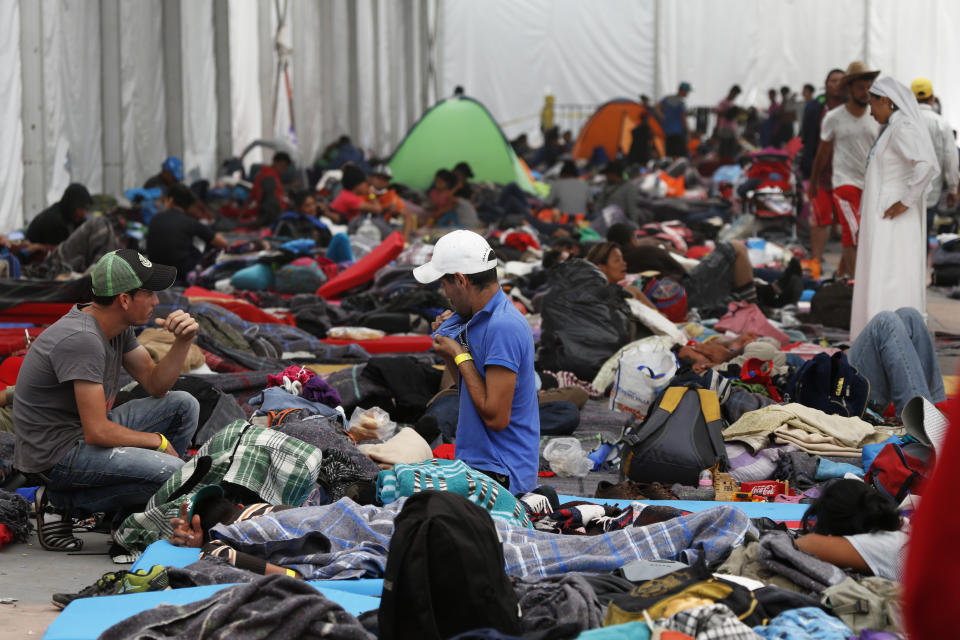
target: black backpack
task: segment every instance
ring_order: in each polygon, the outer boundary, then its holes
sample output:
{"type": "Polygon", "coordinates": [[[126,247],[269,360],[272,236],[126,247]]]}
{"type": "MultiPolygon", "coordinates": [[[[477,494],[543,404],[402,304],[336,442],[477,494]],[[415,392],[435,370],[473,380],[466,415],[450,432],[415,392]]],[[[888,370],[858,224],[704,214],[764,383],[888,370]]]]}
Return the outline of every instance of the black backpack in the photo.
{"type": "Polygon", "coordinates": [[[824,353],[818,354],[799,368],[790,380],[785,390],[784,401],[797,403],[820,410],[828,414],[833,414],[849,417],[861,417],[867,406],[870,394],[870,383],[848,361],[845,353],[839,352],[830,356],[824,353]]]}
{"type": "Polygon", "coordinates": [[[640,482],[680,483],[686,485],[697,485],[700,472],[719,463],[720,470],[725,472],[729,464],[722,436],[723,422],[716,393],[710,390],[679,386],[671,386],[664,390],[651,406],[646,418],[636,431],[625,436],[620,471],[621,480],[629,479],[640,482]]]}
{"type": "Polygon", "coordinates": [[[519,604],[512,585],[504,570],[505,560],[499,536],[489,513],[458,494],[429,490],[409,497],[397,516],[388,554],[378,621],[381,640],[445,640],[462,632],[483,628],[493,628],[505,634],[521,635],[519,604]]]}
{"type": "Polygon", "coordinates": [[[853,295],[853,287],[841,282],[834,283],[825,285],[819,288],[811,300],[810,317],[814,322],[830,327],[849,330],[853,295]]]}

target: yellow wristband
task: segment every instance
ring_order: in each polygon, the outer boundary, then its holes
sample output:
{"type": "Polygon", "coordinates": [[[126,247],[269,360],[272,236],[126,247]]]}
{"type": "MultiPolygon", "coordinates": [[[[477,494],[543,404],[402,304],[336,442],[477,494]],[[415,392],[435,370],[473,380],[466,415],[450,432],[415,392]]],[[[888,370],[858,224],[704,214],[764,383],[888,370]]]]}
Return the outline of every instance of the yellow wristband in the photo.
{"type": "Polygon", "coordinates": [[[297,578],[297,572],[291,569],[287,568],[286,570],[285,568],[286,574],[290,577],[297,578]]]}
{"type": "Polygon", "coordinates": [[[471,353],[463,353],[458,355],[454,359],[455,365],[458,366],[464,362],[473,359],[471,353]]]}
{"type": "Polygon", "coordinates": [[[161,433],[157,433],[161,438],[161,442],[160,446],[155,450],[161,452],[166,452],[169,445],[169,442],[165,436],[161,433]]]}

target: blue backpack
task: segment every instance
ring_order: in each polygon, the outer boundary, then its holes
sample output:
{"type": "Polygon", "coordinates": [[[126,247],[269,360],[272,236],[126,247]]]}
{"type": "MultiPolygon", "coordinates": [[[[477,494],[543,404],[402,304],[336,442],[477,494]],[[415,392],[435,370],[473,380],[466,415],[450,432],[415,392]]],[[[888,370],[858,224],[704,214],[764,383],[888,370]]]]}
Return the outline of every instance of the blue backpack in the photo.
{"type": "Polygon", "coordinates": [[[839,351],[832,356],[821,353],[805,363],[796,371],[786,387],[784,402],[794,402],[823,411],[823,413],[841,415],[847,417],[861,417],[866,409],[870,394],[870,383],[849,363],[845,354],[839,351]]]}

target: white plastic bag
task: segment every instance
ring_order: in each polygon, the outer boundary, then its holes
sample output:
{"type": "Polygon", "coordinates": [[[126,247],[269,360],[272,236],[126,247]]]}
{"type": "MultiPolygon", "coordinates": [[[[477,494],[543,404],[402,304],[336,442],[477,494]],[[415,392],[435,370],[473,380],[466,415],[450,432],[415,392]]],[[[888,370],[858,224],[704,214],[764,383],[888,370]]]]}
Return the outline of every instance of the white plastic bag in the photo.
{"type": "Polygon", "coordinates": [[[587,457],[578,439],[570,437],[558,437],[548,441],[543,452],[543,456],[550,464],[551,470],[561,477],[583,477],[593,468],[594,462],[587,457]]]}
{"type": "Polygon", "coordinates": [[[358,407],[353,410],[349,423],[349,432],[353,435],[357,442],[376,439],[387,440],[397,431],[397,424],[391,420],[387,412],[378,407],[374,407],[364,410],[358,407]]]}
{"type": "Polygon", "coordinates": [[[633,348],[624,351],[620,356],[615,380],[611,393],[610,408],[633,413],[641,417],[646,416],[649,407],[658,393],[668,385],[678,369],[678,364],[675,356],[671,350],[658,341],[643,341],[633,348]]]}

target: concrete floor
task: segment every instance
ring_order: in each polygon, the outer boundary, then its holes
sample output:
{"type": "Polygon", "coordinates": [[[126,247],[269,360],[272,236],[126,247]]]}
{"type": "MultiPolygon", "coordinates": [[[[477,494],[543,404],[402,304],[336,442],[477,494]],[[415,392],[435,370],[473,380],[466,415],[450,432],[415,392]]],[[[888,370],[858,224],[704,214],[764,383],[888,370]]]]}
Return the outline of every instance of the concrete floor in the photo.
{"type": "MultiPolygon", "coordinates": [[[[59,611],[50,604],[50,595],[55,592],[75,592],[92,583],[106,572],[130,567],[113,564],[107,553],[109,542],[107,534],[81,533],[85,546],[80,553],[61,553],[46,551],[39,545],[34,532],[29,543],[9,546],[0,551],[0,603],[9,597],[17,600],[11,604],[0,604],[0,639],[40,638],[59,611]]],[[[936,331],[946,331],[960,334],[960,301],[950,299],[938,291],[928,290],[927,308],[930,328],[936,331]]],[[[941,372],[946,378],[948,393],[955,393],[957,388],[955,375],[960,365],[960,350],[940,357],[941,372]]],[[[837,251],[828,253],[826,261],[834,263],[839,256],[837,251]]]]}

